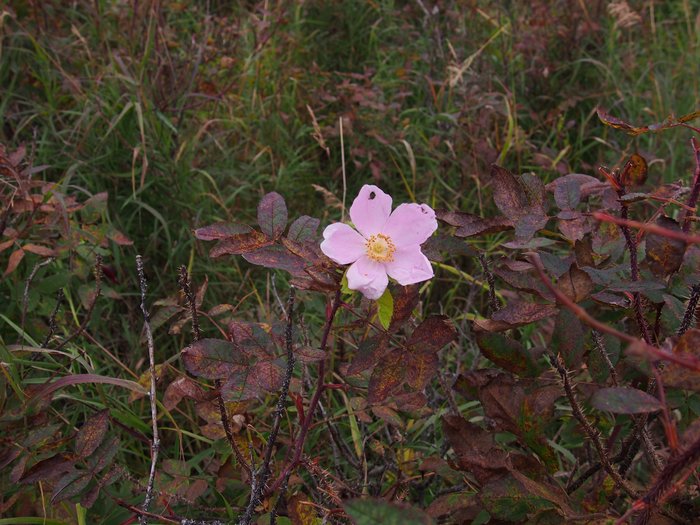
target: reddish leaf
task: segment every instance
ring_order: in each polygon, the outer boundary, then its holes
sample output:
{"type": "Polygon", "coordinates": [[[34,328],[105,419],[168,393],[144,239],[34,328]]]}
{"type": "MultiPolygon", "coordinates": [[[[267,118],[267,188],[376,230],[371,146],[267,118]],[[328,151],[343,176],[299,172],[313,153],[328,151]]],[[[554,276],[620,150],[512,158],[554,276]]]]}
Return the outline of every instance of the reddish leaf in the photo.
{"type": "Polygon", "coordinates": [[[436,352],[432,350],[412,352],[406,362],[406,381],[411,387],[417,390],[422,390],[435,376],[438,370],[439,362],[438,356],[436,352]]]}
{"type": "Polygon", "coordinates": [[[301,242],[311,241],[315,238],[318,227],[320,223],[319,219],[304,215],[295,220],[290,226],[288,233],[287,238],[294,241],[301,242]]]}
{"type": "Polygon", "coordinates": [[[649,130],[649,127],[637,127],[607,113],[598,108],[597,110],[597,114],[600,120],[606,125],[616,129],[624,131],[631,135],[639,135],[649,130]]]}
{"type": "Polygon", "coordinates": [[[514,175],[509,171],[497,165],[492,165],[491,174],[493,184],[493,197],[496,205],[505,217],[516,223],[524,215],[544,216],[543,196],[544,186],[530,178],[518,177],[514,175]]]}
{"type": "Polygon", "coordinates": [[[181,355],[185,367],[192,375],[209,379],[225,379],[233,372],[242,371],[248,362],[243,353],[238,350],[234,344],[228,341],[216,339],[202,339],[183,349],[181,355]]]}
{"type": "Polygon", "coordinates": [[[495,333],[485,333],[481,332],[476,334],[476,342],[483,355],[501,368],[519,375],[536,375],[539,371],[536,362],[531,355],[523,346],[520,342],[501,334],[495,333]]]}
{"type": "Polygon", "coordinates": [[[25,256],[25,252],[21,247],[13,252],[10,256],[8,260],[8,264],[4,273],[3,276],[6,277],[14,271],[25,256]]]}
{"type": "Polygon", "coordinates": [[[414,331],[408,341],[407,345],[418,350],[429,350],[436,351],[456,339],[457,333],[451,321],[445,316],[432,316],[425,319],[414,331]]]}
{"type": "Polygon", "coordinates": [[[408,412],[412,411],[416,411],[424,407],[428,401],[424,393],[420,392],[407,392],[409,393],[395,394],[392,398],[392,400],[396,405],[399,410],[408,412]]]}
{"type": "Polygon", "coordinates": [[[531,240],[535,233],[544,228],[548,221],[548,217],[544,215],[534,214],[527,214],[520,217],[515,224],[515,232],[516,240],[522,243],[524,243],[531,240]]]}
{"type": "Polygon", "coordinates": [[[196,229],[194,232],[196,238],[204,241],[221,240],[249,233],[253,231],[251,227],[246,225],[231,223],[216,223],[211,225],[196,229]]]}
{"type": "Polygon", "coordinates": [[[551,305],[523,302],[514,302],[499,310],[493,314],[492,319],[496,321],[503,321],[514,327],[525,325],[534,322],[550,317],[554,316],[558,310],[556,306],[551,305]]]}
{"type": "Polygon", "coordinates": [[[659,400],[647,393],[637,389],[624,387],[613,387],[600,389],[593,396],[590,403],[599,410],[622,414],[634,414],[655,412],[662,409],[663,407],[659,400]]]}
{"type": "Polygon", "coordinates": [[[219,241],[217,245],[210,251],[210,257],[219,257],[225,255],[238,255],[243,254],[257,250],[269,245],[271,241],[264,235],[254,230],[247,233],[243,233],[231,236],[219,241]]]}
{"type": "Polygon", "coordinates": [[[452,235],[439,234],[431,236],[421,247],[421,250],[429,260],[438,262],[444,260],[443,252],[453,257],[466,256],[476,256],[477,252],[465,241],[452,235]]]}
{"type": "Polygon", "coordinates": [[[347,376],[355,375],[360,373],[375,366],[378,361],[385,355],[388,349],[387,344],[388,338],[382,334],[365,339],[359,345],[357,351],[347,370],[347,376]]]}
{"type": "Polygon", "coordinates": [[[118,230],[111,227],[106,234],[108,238],[120,246],[130,246],[134,244],[132,240],[125,235],[125,234],[118,230]]]}
{"type": "Polygon", "coordinates": [[[594,285],[592,280],[588,273],[580,269],[576,263],[572,263],[567,273],[560,277],[556,285],[560,291],[574,302],[579,302],[587,298],[594,289],[594,285]]]}
{"type": "Polygon", "coordinates": [[[109,423],[109,410],[106,409],[99,412],[88,419],[78,431],[75,442],[75,450],[77,455],[83,458],[90,456],[99,446],[102,442],[108,429],[109,423]]]}
{"type": "Polygon", "coordinates": [[[392,294],[394,301],[394,305],[391,323],[389,327],[389,332],[395,332],[400,329],[403,324],[411,317],[413,311],[417,306],[420,299],[418,293],[419,285],[411,285],[398,287],[393,290],[392,294]]]}
{"type": "Polygon", "coordinates": [[[2,252],[13,245],[15,243],[15,239],[10,239],[6,241],[0,243],[0,253],[2,252]]]}
{"type": "Polygon", "coordinates": [[[495,269],[494,273],[508,284],[514,288],[536,294],[545,299],[552,301],[554,300],[554,296],[536,275],[531,270],[531,265],[527,264],[525,267],[514,269],[500,267],[495,269]]]}
{"type": "Polygon", "coordinates": [[[256,387],[268,392],[276,392],[282,385],[285,370],[279,363],[271,361],[261,361],[256,363],[251,367],[248,378],[248,381],[256,387]]]}
{"type": "Polygon", "coordinates": [[[393,426],[398,428],[403,429],[405,425],[403,421],[399,415],[396,411],[388,407],[384,406],[375,406],[370,409],[374,415],[379,418],[393,426]]]}
{"type": "Polygon", "coordinates": [[[546,186],[546,190],[553,192],[556,196],[557,188],[561,185],[568,184],[573,181],[577,185],[580,199],[583,199],[592,194],[596,194],[608,188],[607,184],[589,175],[579,174],[573,173],[557,178],[546,186]]]}
{"type": "Polygon", "coordinates": [[[104,440],[91,456],[87,458],[87,463],[91,472],[98,473],[108,466],[112,461],[119,450],[120,441],[116,436],[112,436],[104,440]]]}
{"type": "Polygon", "coordinates": [[[284,270],[294,275],[305,275],[303,272],[306,265],[304,259],[292,253],[284,246],[276,245],[261,248],[254,251],[243,254],[243,256],[249,263],[268,268],[279,269],[284,270]]]}
{"type": "Polygon", "coordinates": [[[249,357],[253,357],[261,359],[271,359],[273,355],[274,344],[270,335],[270,326],[262,323],[243,322],[234,320],[228,326],[230,337],[237,350],[249,357]]]}
{"type": "MultiPolygon", "coordinates": [[[[686,248],[686,243],[681,240],[671,238],[653,233],[649,233],[646,237],[646,259],[650,269],[655,276],[660,277],[665,277],[674,273],[679,269],[683,261],[686,248]]],[[[681,232],[681,228],[674,219],[664,216],[660,216],[656,222],[659,227],[674,231],[681,232]]]]}
{"type": "MultiPolygon", "coordinates": [[[[694,370],[679,365],[673,362],[666,362],[665,366],[660,370],[661,377],[665,386],[691,390],[700,392],[700,373],[694,370]]],[[[700,358],[700,330],[692,328],[680,337],[673,349],[673,354],[679,357],[690,358],[700,358]]]]}
{"type": "Polygon", "coordinates": [[[55,479],[74,468],[73,463],[66,455],[61,454],[57,454],[49,458],[40,461],[35,464],[19,479],[19,483],[26,484],[34,483],[38,481],[47,481],[55,479]]]}
{"type": "Polygon", "coordinates": [[[508,471],[508,454],[496,446],[492,434],[458,416],[443,416],[442,421],[443,431],[457,458],[457,462],[460,469],[472,473],[477,481],[481,484],[505,476],[508,471]]]}
{"type": "Polygon", "coordinates": [[[630,156],[621,173],[620,178],[623,185],[629,187],[641,186],[646,182],[648,170],[646,159],[637,153],[635,153],[630,156]]]}
{"type": "Polygon", "coordinates": [[[185,375],[176,379],[168,385],[163,397],[163,404],[167,410],[173,410],[180,402],[185,397],[196,400],[201,400],[204,396],[204,392],[200,386],[193,380],[185,375]]]}
{"type": "Polygon", "coordinates": [[[261,200],[258,206],[257,219],[262,231],[266,235],[271,238],[278,238],[285,230],[288,218],[287,208],[284,200],[282,196],[274,191],[265,195],[261,200]]]}
{"type": "Polygon", "coordinates": [[[403,383],[405,375],[405,354],[403,350],[395,349],[381,359],[375,368],[370,378],[368,389],[368,402],[373,404],[381,402],[394,392],[403,383]]]}
{"type": "Polygon", "coordinates": [[[67,474],[62,478],[58,482],[55,486],[51,499],[51,504],[56,504],[64,500],[75,496],[82,492],[88,485],[92,478],[90,474],[84,471],[75,471],[67,474]]]}
{"type": "Polygon", "coordinates": [[[307,346],[303,346],[296,349],[294,353],[297,358],[304,363],[311,363],[320,361],[324,359],[328,355],[324,351],[319,349],[307,346]]]}
{"type": "Polygon", "coordinates": [[[458,237],[469,237],[479,235],[497,233],[512,228],[512,221],[506,217],[501,217],[485,218],[472,214],[461,212],[453,212],[441,211],[437,213],[437,218],[457,228],[454,235],[458,237]]]}
{"type": "Polygon", "coordinates": [[[40,245],[30,243],[22,246],[22,249],[27,252],[29,252],[45,257],[51,257],[56,255],[56,251],[48,247],[40,245]]]}
{"type": "Polygon", "coordinates": [[[574,210],[579,204],[581,197],[580,183],[574,179],[570,178],[564,178],[561,182],[554,187],[554,196],[557,206],[562,210],[574,210]]]}
{"type": "Polygon", "coordinates": [[[553,353],[560,353],[569,369],[578,369],[582,361],[584,349],[584,333],[582,325],[579,319],[567,309],[562,309],[557,316],[549,347],[553,353]]]}

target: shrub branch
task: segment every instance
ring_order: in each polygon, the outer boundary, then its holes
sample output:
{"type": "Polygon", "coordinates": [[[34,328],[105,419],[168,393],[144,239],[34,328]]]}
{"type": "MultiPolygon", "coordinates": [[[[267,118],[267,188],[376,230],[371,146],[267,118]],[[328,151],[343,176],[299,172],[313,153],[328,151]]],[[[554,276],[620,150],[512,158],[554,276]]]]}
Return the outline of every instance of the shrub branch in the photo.
{"type": "MultiPolygon", "coordinates": [[[[145,498],[142,510],[147,513],[153,498],[153,492],[160,442],[157,421],[156,378],[156,373],[153,336],[150,324],[150,317],[146,305],[146,296],[147,284],[144,272],[143,261],[141,255],[136,255],[136,264],[140,287],[141,299],[140,308],[143,316],[148,350],[150,373],[150,389],[149,393],[151,413],[152,431],[151,456],[151,463],[145,498]]],[[[148,516],[141,514],[139,519],[140,525],[146,525],[148,516]]]]}

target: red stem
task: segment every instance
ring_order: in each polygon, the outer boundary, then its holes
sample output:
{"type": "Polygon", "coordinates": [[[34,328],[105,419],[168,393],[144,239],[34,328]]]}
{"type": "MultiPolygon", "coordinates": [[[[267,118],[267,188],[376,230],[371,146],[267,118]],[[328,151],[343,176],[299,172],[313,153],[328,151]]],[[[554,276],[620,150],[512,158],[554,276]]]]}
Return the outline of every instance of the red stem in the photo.
{"type": "MultiPolygon", "coordinates": [[[[314,414],[322,395],[326,388],[324,381],[326,366],[326,359],[323,359],[319,364],[316,390],[313,395],[299,433],[295,441],[295,447],[293,455],[291,459],[275,480],[266,491],[267,495],[274,494],[279,488],[286,477],[299,462],[302,454],[306,437],[311,426],[314,414]]],[[[329,313],[327,314],[327,318],[320,344],[320,350],[326,351],[329,336],[336,313],[341,304],[340,295],[340,290],[337,290],[335,297],[329,313]]]]}

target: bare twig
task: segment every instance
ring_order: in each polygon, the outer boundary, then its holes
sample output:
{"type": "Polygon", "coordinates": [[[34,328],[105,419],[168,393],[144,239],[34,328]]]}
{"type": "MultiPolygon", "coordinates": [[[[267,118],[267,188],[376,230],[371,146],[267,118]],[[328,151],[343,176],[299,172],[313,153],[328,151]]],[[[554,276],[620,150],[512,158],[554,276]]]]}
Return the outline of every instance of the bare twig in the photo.
{"type": "Polygon", "coordinates": [[[235,440],[232,430],[229,416],[221,393],[222,381],[217,379],[215,381],[215,385],[217,392],[217,404],[223,428],[228,441],[234,455],[239,464],[250,477],[251,472],[251,468],[247,460],[244,458],[242,453],[235,440]]]}
{"type": "Polygon", "coordinates": [[[192,283],[187,271],[186,266],[182,265],[179,269],[179,277],[178,282],[185,298],[186,304],[190,310],[192,321],[192,327],[193,341],[198,341],[201,337],[196,301],[196,297],[192,289],[192,283]]]}
{"type": "Polygon", "coordinates": [[[609,371],[611,381],[614,386],[618,386],[618,379],[616,370],[612,362],[611,362],[603,341],[601,334],[598,331],[594,330],[592,332],[592,337],[594,342],[594,346],[605,363],[609,371]]]}
{"type": "MultiPolygon", "coordinates": [[[[136,259],[137,270],[140,286],[141,300],[140,307],[144,320],[144,327],[147,341],[150,373],[150,388],[149,395],[150,399],[152,430],[153,435],[151,445],[151,464],[145,499],[143,505],[143,511],[147,513],[153,498],[153,492],[160,442],[157,421],[156,378],[156,373],[153,336],[150,324],[150,318],[148,310],[146,306],[146,294],[147,284],[144,272],[143,261],[141,256],[137,254],[136,259]]],[[[147,525],[147,516],[141,514],[139,521],[141,525],[147,525]]]]}
{"type": "Polygon", "coordinates": [[[483,254],[479,254],[478,258],[484,272],[488,284],[489,296],[489,307],[492,314],[500,309],[500,305],[495,292],[495,279],[493,274],[489,267],[487,257],[483,254]]]}
{"type": "MultiPolygon", "coordinates": [[[[284,468],[275,481],[267,490],[265,494],[273,494],[280,487],[284,480],[299,462],[302,454],[306,436],[311,426],[314,414],[325,388],[324,377],[327,358],[320,361],[318,369],[318,375],[316,389],[311,399],[307,413],[295,442],[294,451],[289,463],[284,468]]],[[[326,351],[329,337],[335,316],[341,304],[340,289],[336,293],[332,304],[327,312],[326,322],[322,336],[319,350],[326,351]]]]}
{"type": "Polygon", "coordinates": [[[287,365],[283,382],[279,395],[274,415],[272,428],[267,443],[262,463],[255,473],[251,490],[250,500],[245,512],[239,523],[243,525],[248,525],[251,521],[256,507],[260,502],[270,474],[270,465],[285,407],[295,362],[293,350],[293,338],[292,334],[293,324],[293,313],[296,290],[291,286],[287,306],[287,321],[285,333],[285,339],[287,354],[287,365]]]}
{"type": "MultiPolygon", "coordinates": [[[[178,283],[185,298],[185,302],[190,311],[192,322],[192,327],[193,341],[198,341],[201,337],[201,332],[196,302],[196,296],[192,287],[192,282],[185,266],[184,265],[179,268],[178,283]]],[[[234,438],[228,413],[221,392],[221,388],[222,384],[221,380],[215,380],[215,385],[217,392],[217,406],[224,431],[233,453],[241,467],[250,475],[250,466],[243,456],[234,438]]]]}
{"type": "MultiPolygon", "coordinates": [[[[624,225],[619,225],[625,239],[630,256],[631,281],[635,282],[639,280],[639,272],[637,248],[637,241],[636,237],[632,235],[628,226],[624,225]]],[[[638,291],[632,293],[633,299],[633,308],[638,326],[645,342],[648,344],[652,343],[648,324],[642,310],[641,295],[638,291]]],[[[628,220],[628,207],[622,202],[620,216],[623,220],[628,220]]],[[[618,193],[621,198],[625,195],[625,190],[622,186],[618,193]]]]}
{"type": "Polygon", "coordinates": [[[42,348],[46,348],[57,329],[57,325],[56,318],[61,306],[64,299],[64,295],[63,290],[59,290],[57,293],[55,306],[49,318],[49,330],[42,343],[42,348]]]}
{"type": "Polygon", "coordinates": [[[637,500],[625,515],[619,519],[617,523],[624,523],[631,513],[642,510],[642,514],[636,522],[638,524],[642,524],[647,523],[652,511],[656,507],[671,495],[695,469],[695,465],[700,459],[700,439],[698,439],[682,453],[674,455],[668,462],[665,467],[659,474],[655,482],[643,497],[637,500]],[[678,482],[674,483],[674,479],[681,474],[678,482]]]}
{"type": "Polygon", "coordinates": [[[598,430],[591,425],[584,414],[577,400],[569,378],[569,373],[566,369],[563,360],[560,356],[556,356],[549,354],[552,363],[562,379],[564,389],[572,409],[574,415],[581,425],[584,431],[595,447],[602,465],[605,470],[610,476],[618,487],[631,496],[637,495],[634,490],[620,475],[618,471],[611,462],[607,452],[601,440],[598,430]]]}
{"type": "Polygon", "coordinates": [[[681,337],[691,326],[695,318],[699,300],[700,300],[700,284],[696,284],[691,287],[691,291],[687,306],[681,323],[676,334],[681,337]]]}

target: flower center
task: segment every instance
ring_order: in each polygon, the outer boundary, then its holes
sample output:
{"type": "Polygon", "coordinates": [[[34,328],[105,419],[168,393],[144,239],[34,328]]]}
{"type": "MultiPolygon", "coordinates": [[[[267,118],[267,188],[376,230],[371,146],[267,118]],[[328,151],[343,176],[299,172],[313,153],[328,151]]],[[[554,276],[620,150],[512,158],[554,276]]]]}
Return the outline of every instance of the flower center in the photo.
{"type": "Polygon", "coordinates": [[[366,243],[367,251],[367,256],[371,259],[378,262],[389,262],[393,261],[393,255],[396,250],[396,248],[390,237],[383,234],[377,234],[369,237],[366,243]]]}

